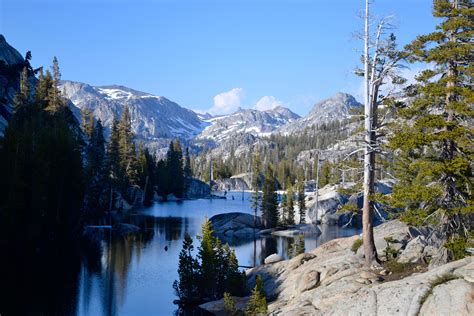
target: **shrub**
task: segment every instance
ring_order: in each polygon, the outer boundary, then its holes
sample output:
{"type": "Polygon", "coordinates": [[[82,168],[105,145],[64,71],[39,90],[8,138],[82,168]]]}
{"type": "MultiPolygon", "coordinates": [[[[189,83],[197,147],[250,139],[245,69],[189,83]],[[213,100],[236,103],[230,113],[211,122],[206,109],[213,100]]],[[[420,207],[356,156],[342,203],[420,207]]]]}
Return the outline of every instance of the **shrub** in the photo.
{"type": "Polygon", "coordinates": [[[468,237],[461,236],[457,236],[459,237],[454,237],[444,244],[444,247],[451,251],[454,260],[458,260],[463,258],[467,256],[466,248],[472,246],[472,241],[471,243],[468,237]]]}
{"type": "Polygon", "coordinates": [[[355,240],[351,248],[351,250],[355,253],[357,252],[359,248],[363,245],[363,243],[362,239],[358,238],[360,239],[355,240]]]}

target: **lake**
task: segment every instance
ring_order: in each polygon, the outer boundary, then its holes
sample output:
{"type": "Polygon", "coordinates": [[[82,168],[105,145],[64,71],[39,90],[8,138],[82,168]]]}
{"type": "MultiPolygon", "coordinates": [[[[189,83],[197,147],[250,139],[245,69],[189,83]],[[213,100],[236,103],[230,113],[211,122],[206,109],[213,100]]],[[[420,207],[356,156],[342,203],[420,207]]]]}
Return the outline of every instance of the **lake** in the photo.
{"type": "MultiPolygon", "coordinates": [[[[127,216],[127,221],[143,228],[141,233],[125,236],[112,236],[106,229],[99,234],[94,242],[81,243],[79,253],[54,255],[58,258],[52,263],[51,258],[41,263],[35,263],[33,268],[26,263],[24,267],[19,266],[9,269],[18,269],[17,273],[30,269],[25,279],[18,282],[18,288],[7,295],[29,297],[27,306],[23,306],[28,313],[64,314],[79,315],[172,315],[178,308],[172,303],[176,298],[172,287],[173,281],[177,279],[178,256],[181,249],[184,233],[188,232],[194,239],[195,249],[199,245],[196,237],[205,218],[221,213],[234,212],[254,213],[250,206],[250,194],[238,192],[229,192],[226,199],[206,199],[177,202],[156,203],[150,207],[140,209],[127,216]]],[[[240,266],[252,266],[263,263],[264,258],[274,252],[288,258],[287,251],[294,239],[282,237],[265,237],[246,241],[236,240],[228,242],[235,249],[240,266]]],[[[360,232],[356,230],[323,225],[321,236],[306,237],[304,241],[306,251],[312,250],[321,244],[336,237],[349,236],[360,232]]]]}

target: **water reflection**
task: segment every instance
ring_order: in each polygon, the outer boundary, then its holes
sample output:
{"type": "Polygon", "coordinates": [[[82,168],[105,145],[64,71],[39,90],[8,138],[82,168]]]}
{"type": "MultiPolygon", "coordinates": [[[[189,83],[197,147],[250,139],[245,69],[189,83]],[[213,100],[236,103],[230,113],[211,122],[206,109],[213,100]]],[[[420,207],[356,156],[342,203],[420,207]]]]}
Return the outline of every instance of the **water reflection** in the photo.
{"type": "MultiPolygon", "coordinates": [[[[22,253],[10,256],[1,268],[2,292],[0,300],[0,314],[97,315],[170,315],[176,312],[175,297],[171,284],[177,277],[178,258],[185,232],[193,236],[196,247],[201,224],[205,216],[210,217],[218,213],[238,211],[252,213],[247,194],[244,199],[226,200],[200,200],[177,203],[157,204],[127,216],[126,221],[141,228],[140,233],[124,236],[116,236],[107,231],[96,231],[92,237],[81,241],[75,245],[29,257],[22,253]]],[[[268,237],[247,240],[231,239],[226,241],[235,249],[240,266],[253,266],[264,262],[265,257],[275,252],[286,258],[291,255],[288,250],[292,248],[298,238],[268,237]]],[[[335,237],[354,234],[358,231],[322,226],[322,236],[304,238],[304,247],[307,251],[313,249],[322,243],[335,237]]],[[[3,251],[3,253],[20,253],[16,248],[15,252],[3,251]]]]}

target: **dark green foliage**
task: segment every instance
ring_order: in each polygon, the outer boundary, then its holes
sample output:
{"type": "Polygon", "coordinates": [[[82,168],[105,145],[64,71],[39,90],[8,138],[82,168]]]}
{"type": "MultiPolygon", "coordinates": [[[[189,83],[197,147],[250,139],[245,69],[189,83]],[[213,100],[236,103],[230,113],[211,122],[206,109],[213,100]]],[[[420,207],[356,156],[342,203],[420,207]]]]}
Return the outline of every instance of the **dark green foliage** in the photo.
{"type": "Polygon", "coordinates": [[[86,146],[85,153],[84,173],[85,177],[85,194],[83,207],[87,214],[87,217],[99,218],[103,216],[103,213],[107,206],[107,201],[106,197],[107,193],[105,189],[108,180],[107,175],[105,151],[105,140],[103,134],[103,127],[100,120],[94,124],[93,118],[90,118],[92,122],[87,124],[92,124],[88,134],[86,128],[86,133],[89,137],[88,142],[86,146]]]}
{"type": "Polygon", "coordinates": [[[295,223],[294,201],[294,194],[292,186],[291,183],[287,184],[287,210],[286,215],[287,213],[286,221],[286,225],[294,225],[295,223]]]}
{"type": "Polygon", "coordinates": [[[0,216],[1,234],[13,239],[22,239],[31,241],[31,247],[42,237],[49,236],[49,240],[57,240],[74,232],[78,227],[83,196],[83,172],[81,154],[83,143],[79,125],[60,94],[57,85],[59,81],[59,69],[56,58],[53,65],[54,78],[48,71],[46,75],[41,74],[35,99],[30,97],[28,81],[23,80],[22,89],[16,99],[15,111],[5,132],[4,138],[0,140],[0,173],[2,177],[0,184],[0,216]]]}
{"type": "Polygon", "coordinates": [[[392,205],[396,208],[406,209],[407,213],[401,218],[417,226],[430,221],[439,226],[447,236],[454,234],[464,234],[463,215],[473,212],[472,183],[472,166],[473,150],[472,141],[473,131],[472,124],[474,94],[472,88],[472,62],[474,49],[472,39],[474,24],[472,19],[473,11],[472,6],[463,1],[435,0],[433,15],[443,19],[434,33],[420,36],[405,48],[411,61],[429,63],[433,66],[421,72],[417,78],[418,82],[407,90],[407,94],[414,100],[407,104],[397,104],[398,115],[406,120],[396,130],[390,141],[390,149],[397,152],[396,169],[399,180],[392,195],[392,205]]]}
{"type": "Polygon", "coordinates": [[[183,243],[183,247],[179,255],[179,263],[178,267],[179,281],[177,280],[173,283],[173,287],[175,290],[176,294],[182,302],[193,302],[197,301],[199,297],[198,286],[199,286],[196,277],[199,272],[199,265],[197,261],[192,254],[194,248],[192,239],[188,233],[185,233],[183,243]]]}
{"type": "Polygon", "coordinates": [[[199,236],[200,244],[198,251],[197,259],[193,259],[191,254],[192,248],[192,243],[189,238],[185,239],[180,256],[180,264],[178,272],[180,276],[179,281],[175,281],[174,286],[182,304],[191,303],[195,303],[208,300],[212,300],[221,298],[225,292],[238,296],[243,294],[244,288],[245,275],[240,273],[238,269],[238,262],[234,250],[231,249],[228,244],[223,245],[219,239],[213,236],[212,224],[207,218],[202,226],[201,236],[199,236]],[[181,264],[181,258],[183,258],[183,264],[181,264]]]}
{"type": "Polygon", "coordinates": [[[305,198],[304,185],[304,181],[302,177],[300,177],[297,184],[298,191],[297,194],[298,205],[300,217],[300,224],[305,223],[306,217],[306,209],[305,198]]]}
{"type": "Polygon", "coordinates": [[[267,166],[267,169],[265,173],[265,181],[263,187],[263,195],[261,205],[261,209],[262,219],[265,227],[270,228],[276,227],[278,223],[279,218],[278,209],[278,198],[276,190],[278,189],[276,180],[273,174],[273,170],[271,166],[267,166]]]}
{"type": "Polygon", "coordinates": [[[107,147],[107,162],[109,177],[112,187],[117,187],[120,183],[124,176],[121,166],[120,161],[120,157],[119,144],[120,138],[118,124],[118,119],[114,118],[112,125],[110,138],[107,147]]]}
{"type": "Polygon", "coordinates": [[[189,147],[186,147],[185,156],[184,168],[183,173],[184,171],[184,176],[190,178],[188,177],[192,177],[193,173],[192,172],[190,155],[189,151],[189,147]]]}
{"type": "Polygon", "coordinates": [[[250,315],[254,316],[261,315],[266,315],[268,309],[267,304],[266,295],[263,286],[263,280],[260,275],[256,275],[256,282],[255,286],[252,291],[252,294],[246,309],[246,315],[250,315]]]}
{"type": "Polygon", "coordinates": [[[118,124],[119,142],[120,166],[125,176],[125,187],[128,187],[130,185],[137,184],[138,180],[138,167],[136,151],[134,140],[134,134],[132,130],[130,113],[128,107],[125,107],[124,111],[123,111],[121,120],[118,124]]]}
{"type": "Polygon", "coordinates": [[[390,245],[390,244],[395,242],[395,240],[390,236],[386,237],[384,237],[385,242],[386,240],[387,245],[384,251],[386,260],[394,260],[398,257],[399,253],[399,250],[397,250],[390,245]]]}
{"type": "Polygon", "coordinates": [[[138,185],[144,190],[144,194],[143,203],[146,205],[150,205],[154,197],[154,188],[156,181],[156,162],[154,157],[150,154],[149,150],[140,143],[138,150],[138,164],[139,170],[138,175],[139,181],[138,185]]]}
{"type": "Polygon", "coordinates": [[[294,211],[294,194],[293,189],[291,183],[290,183],[286,185],[287,189],[287,193],[283,194],[281,203],[280,208],[282,213],[281,214],[281,224],[286,226],[290,226],[295,224],[294,211]]]}
{"type": "Polygon", "coordinates": [[[181,145],[178,139],[170,143],[166,158],[166,160],[159,161],[157,167],[157,176],[158,192],[161,196],[165,197],[170,194],[174,194],[176,197],[180,198],[184,197],[185,189],[183,160],[181,145]]]}
{"type": "Polygon", "coordinates": [[[331,183],[332,165],[330,162],[326,161],[322,164],[320,171],[319,180],[319,187],[321,188],[330,183],[331,183]]]}

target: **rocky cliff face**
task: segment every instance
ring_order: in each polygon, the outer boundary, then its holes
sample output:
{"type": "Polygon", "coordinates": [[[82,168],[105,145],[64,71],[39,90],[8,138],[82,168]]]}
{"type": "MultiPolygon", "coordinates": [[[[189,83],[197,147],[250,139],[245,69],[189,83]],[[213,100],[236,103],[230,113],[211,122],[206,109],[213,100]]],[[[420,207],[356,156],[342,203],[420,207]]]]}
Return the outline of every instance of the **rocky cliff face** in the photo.
{"type": "MultiPolygon", "coordinates": [[[[0,34],[0,136],[2,136],[4,130],[13,111],[13,101],[16,94],[20,88],[20,75],[23,68],[25,66],[23,57],[18,51],[7,43],[5,37],[0,34]]],[[[34,80],[33,76],[31,79],[34,80]]]]}
{"type": "Polygon", "coordinates": [[[76,107],[82,110],[87,109],[92,111],[96,119],[100,119],[106,127],[110,127],[114,117],[120,118],[125,107],[128,106],[131,114],[132,127],[138,138],[146,142],[152,142],[161,139],[166,139],[179,138],[187,140],[197,135],[206,126],[193,111],[183,108],[177,104],[163,97],[150,94],[138,91],[122,86],[105,86],[97,87],[82,83],[70,81],[63,81],[60,87],[64,95],[72,101],[76,107]]]}

